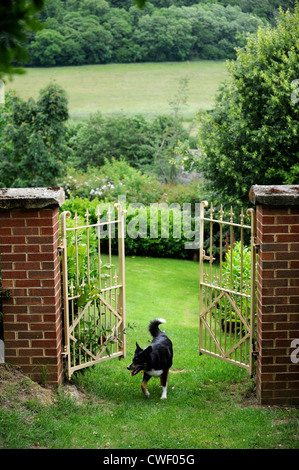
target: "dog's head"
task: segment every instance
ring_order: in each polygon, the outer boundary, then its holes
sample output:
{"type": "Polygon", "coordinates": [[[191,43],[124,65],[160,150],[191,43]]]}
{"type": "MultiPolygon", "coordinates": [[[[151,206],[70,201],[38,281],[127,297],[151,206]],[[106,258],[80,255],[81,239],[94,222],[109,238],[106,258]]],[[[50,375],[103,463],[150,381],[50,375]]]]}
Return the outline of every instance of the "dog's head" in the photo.
{"type": "Polygon", "coordinates": [[[132,363],[126,368],[131,371],[132,371],[131,375],[133,376],[135,375],[142,370],[146,370],[149,358],[149,356],[152,350],[152,346],[148,346],[147,348],[143,349],[136,343],[136,348],[132,363]]]}

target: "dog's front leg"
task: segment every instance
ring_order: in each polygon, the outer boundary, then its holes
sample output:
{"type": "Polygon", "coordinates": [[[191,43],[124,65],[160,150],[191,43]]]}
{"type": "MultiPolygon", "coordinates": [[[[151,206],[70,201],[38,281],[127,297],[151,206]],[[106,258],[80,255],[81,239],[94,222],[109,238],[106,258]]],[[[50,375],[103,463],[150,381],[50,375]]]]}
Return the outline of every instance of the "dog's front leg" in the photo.
{"type": "Polygon", "coordinates": [[[141,386],[142,391],[146,397],[149,397],[150,395],[149,391],[147,389],[147,383],[151,377],[148,374],[144,373],[143,378],[143,380],[141,386]]]}
{"type": "Polygon", "coordinates": [[[164,371],[161,377],[160,381],[162,388],[162,392],[161,399],[167,399],[167,391],[168,375],[168,371],[165,372],[164,371]]]}

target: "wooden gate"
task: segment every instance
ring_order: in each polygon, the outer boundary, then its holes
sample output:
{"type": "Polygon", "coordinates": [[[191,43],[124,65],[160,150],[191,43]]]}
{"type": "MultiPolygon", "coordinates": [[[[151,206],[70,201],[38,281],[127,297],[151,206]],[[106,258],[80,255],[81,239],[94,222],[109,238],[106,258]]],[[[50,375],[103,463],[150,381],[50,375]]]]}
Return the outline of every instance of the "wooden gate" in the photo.
{"type": "Polygon", "coordinates": [[[64,318],[64,354],[67,360],[67,375],[69,379],[74,372],[78,370],[112,358],[126,356],[125,323],[125,289],[124,212],[118,203],[114,207],[117,211],[117,218],[112,217],[113,212],[110,206],[107,212],[106,220],[102,221],[99,209],[96,214],[97,221],[93,224],[89,223],[90,215],[87,209],[84,220],[76,215],[72,220],[70,212],[66,211],[61,214],[63,294],[64,318]],[[112,255],[112,243],[117,247],[118,255],[112,255]]]}
{"type": "Polygon", "coordinates": [[[246,215],[251,218],[250,225],[244,224],[245,216],[243,210],[240,215],[240,223],[235,223],[232,207],[229,214],[229,221],[223,221],[224,212],[222,206],[217,217],[211,203],[206,217],[205,210],[208,206],[208,201],[202,201],[200,208],[200,328],[199,348],[200,354],[206,354],[237,365],[246,369],[252,377],[253,373],[253,363],[256,303],[255,298],[255,270],[256,266],[255,257],[255,240],[256,224],[255,213],[254,209],[248,209],[246,215]],[[213,245],[213,239],[218,239],[217,246],[213,245]],[[244,239],[248,239],[248,246],[244,244],[244,239]],[[238,233],[240,240],[236,241],[236,233],[238,233]],[[208,234],[206,243],[204,239],[205,233],[208,234]],[[208,254],[205,253],[204,246],[207,247],[208,254]],[[209,226],[205,232],[205,224],[209,226]]]}

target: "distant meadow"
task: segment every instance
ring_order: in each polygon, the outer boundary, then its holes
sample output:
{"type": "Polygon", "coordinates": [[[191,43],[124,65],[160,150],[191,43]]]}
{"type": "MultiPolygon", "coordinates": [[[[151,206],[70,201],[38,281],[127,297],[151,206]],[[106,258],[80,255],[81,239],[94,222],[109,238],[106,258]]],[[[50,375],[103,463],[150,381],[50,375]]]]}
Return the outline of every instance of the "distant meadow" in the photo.
{"type": "Polygon", "coordinates": [[[20,97],[25,99],[38,97],[40,89],[44,88],[49,82],[57,83],[67,92],[71,120],[80,120],[88,118],[90,114],[100,111],[104,114],[119,112],[127,114],[142,114],[149,117],[170,112],[170,102],[178,91],[180,80],[187,79],[187,103],[181,111],[184,120],[192,120],[196,112],[213,108],[213,100],[220,83],[224,81],[227,75],[226,61],[213,61],[202,61],[122,64],[93,65],[46,68],[27,68],[24,75],[15,76],[12,82],[8,82],[6,89],[14,89],[20,97]]]}

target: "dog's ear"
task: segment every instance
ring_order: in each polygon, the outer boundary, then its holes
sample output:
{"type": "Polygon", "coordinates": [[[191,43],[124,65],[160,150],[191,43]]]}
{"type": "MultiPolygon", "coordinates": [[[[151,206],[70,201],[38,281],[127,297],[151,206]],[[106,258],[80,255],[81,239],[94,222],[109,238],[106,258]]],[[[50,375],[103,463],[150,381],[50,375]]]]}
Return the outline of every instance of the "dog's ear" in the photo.
{"type": "Polygon", "coordinates": [[[144,349],[144,353],[149,355],[152,351],[152,346],[151,345],[149,346],[148,347],[144,349]]]}
{"type": "Polygon", "coordinates": [[[136,351],[139,351],[137,352],[142,351],[142,347],[141,349],[137,342],[136,341],[136,351]]]}

